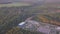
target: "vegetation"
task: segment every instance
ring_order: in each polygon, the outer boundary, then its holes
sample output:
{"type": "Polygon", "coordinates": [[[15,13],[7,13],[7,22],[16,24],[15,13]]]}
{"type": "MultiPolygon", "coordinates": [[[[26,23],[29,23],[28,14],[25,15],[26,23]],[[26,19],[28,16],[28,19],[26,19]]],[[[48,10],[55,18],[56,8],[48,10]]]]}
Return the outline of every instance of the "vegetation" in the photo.
{"type": "Polygon", "coordinates": [[[32,4],[28,3],[16,2],[16,3],[4,4],[0,4],[0,7],[13,7],[24,6],[30,6],[32,4]]]}
{"type": "Polygon", "coordinates": [[[8,5],[0,5],[1,7],[0,7],[0,34],[42,34],[42,33],[38,33],[38,32],[30,32],[30,31],[27,31],[17,27],[18,24],[26,19],[27,18],[32,16],[35,16],[35,17],[33,18],[34,20],[40,21],[45,23],[50,23],[55,25],[56,24],[56,25],[60,25],[60,16],[59,15],[60,15],[60,13],[56,13],[56,12],[54,12],[54,10],[48,10],[51,8],[48,9],[48,7],[44,7],[40,5],[39,6],[31,6],[29,5],[29,6],[25,6],[25,3],[24,6],[21,5],[21,6],[17,4],[11,4],[9,5],[9,4],[8,5]],[[10,5],[11,5],[11,6],[10,5]],[[13,5],[13,6],[12,6],[13,5]],[[17,5],[18,5],[18,6],[17,5]],[[52,13],[53,12],[53,13],[52,13]],[[37,15],[37,16],[36,16],[37,15]]]}
{"type": "Polygon", "coordinates": [[[0,10],[0,34],[32,34],[37,32],[31,32],[23,30],[22,30],[19,28],[17,28],[17,25],[21,22],[25,20],[27,18],[33,15],[31,14],[25,13],[27,12],[23,10],[25,9],[22,10],[22,8],[25,8],[23,7],[1,7],[0,10]]]}
{"type": "Polygon", "coordinates": [[[60,15],[59,17],[60,13],[56,13],[54,14],[50,14],[46,15],[48,14],[44,14],[40,15],[42,14],[36,16],[36,17],[32,19],[35,19],[40,22],[47,23],[60,26],[60,15]]]}

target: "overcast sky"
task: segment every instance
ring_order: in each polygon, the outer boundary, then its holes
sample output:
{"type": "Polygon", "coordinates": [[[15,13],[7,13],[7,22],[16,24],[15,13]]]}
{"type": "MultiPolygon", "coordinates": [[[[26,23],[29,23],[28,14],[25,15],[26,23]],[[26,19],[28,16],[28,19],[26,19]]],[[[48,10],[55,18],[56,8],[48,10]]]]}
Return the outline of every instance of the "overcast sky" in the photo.
{"type": "MultiPolygon", "coordinates": [[[[10,2],[19,1],[31,1],[29,2],[36,1],[34,2],[39,1],[44,1],[42,0],[0,0],[0,3],[10,2]]],[[[60,2],[60,0],[43,0],[46,2],[60,2]]]]}
{"type": "Polygon", "coordinates": [[[30,1],[28,2],[34,2],[41,1],[43,0],[0,0],[0,3],[4,3],[11,2],[22,1],[28,1],[26,2],[30,1]]]}

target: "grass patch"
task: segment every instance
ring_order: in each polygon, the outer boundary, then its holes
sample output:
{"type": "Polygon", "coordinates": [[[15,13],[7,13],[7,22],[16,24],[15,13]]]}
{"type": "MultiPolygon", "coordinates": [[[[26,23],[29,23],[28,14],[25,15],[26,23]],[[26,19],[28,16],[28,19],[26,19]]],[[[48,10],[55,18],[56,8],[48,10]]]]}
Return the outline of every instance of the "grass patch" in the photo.
{"type": "Polygon", "coordinates": [[[0,4],[0,7],[12,7],[23,6],[30,6],[32,4],[26,3],[19,2],[19,4],[17,1],[17,3],[5,4],[0,4]]]}

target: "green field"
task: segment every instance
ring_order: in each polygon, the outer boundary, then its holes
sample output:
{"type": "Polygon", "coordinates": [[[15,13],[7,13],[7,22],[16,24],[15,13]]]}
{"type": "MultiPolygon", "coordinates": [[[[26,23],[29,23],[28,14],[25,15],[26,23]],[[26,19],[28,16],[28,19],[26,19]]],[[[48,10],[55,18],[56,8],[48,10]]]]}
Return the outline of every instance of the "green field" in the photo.
{"type": "Polygon", "coordinates": [[[17,3],[5,4],[0,4],[0,7],[12,7],[23,6],[30,6],[32,4],[28,3],[16,2],[17,3]]]}

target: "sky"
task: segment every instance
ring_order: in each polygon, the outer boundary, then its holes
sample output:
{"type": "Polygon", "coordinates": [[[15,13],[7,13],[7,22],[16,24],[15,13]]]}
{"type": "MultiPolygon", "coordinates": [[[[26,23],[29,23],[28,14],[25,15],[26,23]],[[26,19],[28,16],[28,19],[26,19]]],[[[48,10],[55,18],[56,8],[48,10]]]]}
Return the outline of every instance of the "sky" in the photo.
{"type": "Polygon", "coordinates": [[[53,2],[60,2],[60,0],[0,0],[0,3],[12,2],[17,1],[26,1],[35,2],[40,1],[44,1],[49,3],[50,1],[50,3],[53,2]]]}

